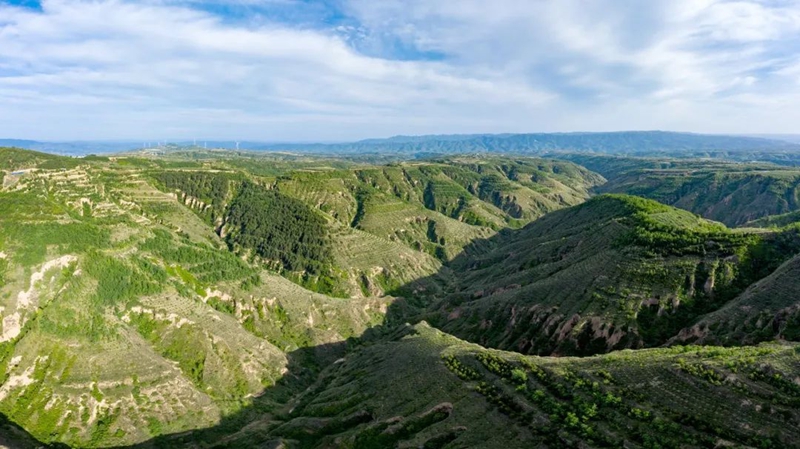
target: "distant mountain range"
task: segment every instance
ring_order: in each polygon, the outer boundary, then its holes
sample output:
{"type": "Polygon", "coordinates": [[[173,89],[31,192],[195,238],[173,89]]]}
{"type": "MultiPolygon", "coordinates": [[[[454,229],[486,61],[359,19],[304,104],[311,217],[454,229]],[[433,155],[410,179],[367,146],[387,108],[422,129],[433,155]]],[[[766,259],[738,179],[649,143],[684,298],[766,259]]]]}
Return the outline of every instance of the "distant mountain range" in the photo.
{"type": "MultiPolygon", "coordinates": [[[[716,157],[731,153],[741,154],[758,153],[800,153],[800,144],[797,140],[761,137],[701,134],[655,131],[625,131],[596,133],[584,132],[564,133],[494,134],[399,136],[383,139],[371,139],[345,143],[274,143],[247,141],[206,141],[195,145],[210,148],[238,148],[244,150],[261,150],[340,154],[357,153],[389,153],[407,155],[445,154],[482,152],[520,154],[542,154],[552,152],[585,152],[632,155],[675,155],[716,157]]],[[[94,153],[111,153],[142,148],[142,143],[130,141],[106,142],[45,142],[26,140],[0,139],[0,146],[11,146],[67,155],[80,155],[94,153]]],[[[171,142],[170,147],[194,146],[195,142],[171,142]]]]}
{"type": "Polygon", "coordinates": [[[275,145],[273,149],[298,150],[302,149],[324,152],[346,153],[350,152],[435,153],[460,153],[483,152],[506,153],[538,153],[556,151],[609,153],[616,154],[641,155],[657,152],[768,151],[800,151],[800,145],[782,140],[743,136],[711,135],[655,131],[627,131],[602,133],[552,133],[404,136],[383,139],[371,139],[350,143],[315,145],[275,145]]]}
{"type": "Polygon", "coordinates": [[[89,154],[102,154],[113,153],[135,149],[142,147],[141,143],[138,144],[131,142],[77,141],[56,142],[15,139],[0,139],[0,147],[10,147],[27,149],[62,155],[75,156],[81,156],[89,154]]]}

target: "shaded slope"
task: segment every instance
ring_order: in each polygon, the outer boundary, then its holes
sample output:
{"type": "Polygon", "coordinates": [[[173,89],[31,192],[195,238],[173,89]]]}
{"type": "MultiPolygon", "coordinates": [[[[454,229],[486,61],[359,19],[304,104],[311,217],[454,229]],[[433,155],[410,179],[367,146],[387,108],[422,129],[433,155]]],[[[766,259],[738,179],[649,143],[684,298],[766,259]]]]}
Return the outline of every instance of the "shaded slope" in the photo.
{"type": "Polygon", "coordinates": [[[586,358],[542,358],[492,350],[464,342],[421,323],[386,331],[365,345],[354,347],[340,360],[322,372],[311,388],[288,403],[285,411],[260,419],[228,435],[216,434],[214,429],[153,440],[136,447],[217,447],[354,448],[415,447],[436,448],[619,447],[697,447],[742,446],[763,448],[794,447],[800,442],[798,404],[800,393],[790,380],[797,375],[797,344],[774,343],[744,348],[688,347],[627,351],[586,358]]]}
{"type": "Polygon", "coordinates": [[[37,440],[22,428],[10,421],[2,414],[0,414],[0,448],[17,449],[34,449],[50,447],[55,447],[46,445],[37,440]]]}
{"type": "Polygon", "coordinates": [[[702,318],[699,323],[681,332],[674,341],[704,344],[723,344],[728,345],[751,344],[763,341],[777,339],[796,340],[800,339],[800,255],[785,263],[772,274],[749,287],[746,291],[720,309],[702,318]]]}
{"type": "Polygon", "coordinates": [[[800,251],[800,246],[793,239],[787,246],[777,245],[771,235],[734,232],[717,223],[709,222],[687,212],[635,197],[602,195],[578,206],[549,214],[518,231],[508,231],[495,238],[488,252],[456,259],[450,266],[461,278],[444,297],[430,296],[425,299],[429,305],[421,314],[434,325],[457,336],[492,347],[536,354],[591,354],[614,349],[662,344],[700,316],[719,308],[753,282],[769,274],[782,262],[800,251]]]}

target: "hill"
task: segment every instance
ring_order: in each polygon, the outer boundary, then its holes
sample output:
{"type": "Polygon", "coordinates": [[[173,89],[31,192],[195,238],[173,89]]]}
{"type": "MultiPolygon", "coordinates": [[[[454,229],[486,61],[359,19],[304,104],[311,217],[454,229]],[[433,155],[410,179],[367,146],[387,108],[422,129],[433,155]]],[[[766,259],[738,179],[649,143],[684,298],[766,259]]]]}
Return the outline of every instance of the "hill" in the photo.
{"type": "Polygon", "coordinates": [[[602,174],[609,181],[595,190],[600,193],[622,193],[644,197],[693,212],[709,219],[722,222],[729,226],[750,226],[749,222],[770,216],[793,212],[800,208],[800,170],[768,164],[666,159],[609,157],[605,156],[570,155],[566,158],[602,174]]]}
{"type": "MultiPolygon", "coordinates": [[[[162,191],[178,194],[181,201],[203,217],[231,247],[269,262],[288,277],[315,291],[341,296],[370,292],[382,293],[438,270],[442,263],[450,260],[476,239],[485,238],[506,226],[518,227],[548,212],[579,203],[589,197],[589,189],[603,182],[603,178],[571,163],[539,159],[457,158],[427,162],[394,164],[343,169],[307,168],[269,177],[257,176],[257,172],[231,170],[213,172],[185,169],[150,172],[162,191]],[[303,264],[294,266],[273,253],[270,257],[260,250],[252,252],[262,240],[270,242],[271,251],[279,250],[278,241],[295,242],[295,237],[263,233],[271,222],[275,230],[299,226],[297,219],[288,227],[274,223],[274,216],[298,217],[317,222],[308,229],[319,230],[314,249],[309,248],[312,233],[303,231],[302,247],[291,248],[291,254],[310,250],[303,264]],[[359,252],[348,250],[352,245],[372,238],[363,236],[365,232],[377,238],[375,251],[359,252]],[[234,214],[237,204],[242,204],[241,212],[248,215],[252,225],[247,230],[241,227],[242,218],[234,214]],[[241,191],[247,176],[258,179],[247,191],[262,190],[257,196],[241,191]],[[295,212],[269,212],[267,206],[279,202],[295,212]],[[256,210],[263,211],[263,223],[258,224],[256,210]],[[260,226],[261,238],[251,235],[256,226],[260,226]],[[256,196],[264,207],[251,207],[256,196]],[[375,257],[386,254],[380,264],[375,257]],[[321,216],[328,222],[316,220],[321,216]]],[[[225,161],[228,166],[237,159],[225,161]]]]}
{"type": "MultiPolygon", "coordinates": [[[[279,380],[288,364],[287,352],[344,340],[381,321],[388,299],[359,297],[347,301],[311,292],[269,270],[260,263],[237,257],[201,215],[191,211],[175,196],[157,190],[144,167],[152,167],[147,161],[80,159],[72,169],[49,169],[38,163],[36,169],[13,175],[15,183],[0,194],[0,412],[42,441],[67,443],[76,447],[95,447],[138,442],[160,434],[213,425],[222,417],[247,407],[253,396],[279,380]]],[[[318,367],[336,359],[339,349],[333,347],[304,353],[303,365],[284,389],[289,392],[302,388],[318,367]]],[[[279,402],[286,391],[270,401],[279,402]]]]}
{"type": "MultiPolygon", "coordinates": [[[[516,154],[538,154],[551,151],[576,151],[596,153],[639,155],[678,154],[695,157],[719,155],[756,154],[778,158],[791,158],[791,152],[799,150],[800,145],[780,138],[700,134],[658,131],[622,131],[610,132],[538,133],[450,135],[397,136],[384,139],[370,139],[354,142],[325,144],[321,143],[286,143],[215,141],[204,142],[204,146],[210,148],[235,148],[280,151],[349,154],[381,153],[407,156],[417,154],[461,154],[481,152],[516,154]]],[[[141,148],[141,142],[43,142],[27,140],[0,139],[0,146],[14,146],[34,150],[66,154],[106,153],[141,148]]],[[[187,142],[180,142],[171,146],[197,146],[187,142]]]]}
{"type": "Polygon", "coordinates": [[[691,328],[685,329],[676,337],[675,341],[705,344],[716,344],[729,345],[750,344],[777,339],[796,341],[800,338],[800,287],[797,282],[800,278],[800,255],[788,261],[767,277],[752,285],[743,293],[720,309],[706,316],[691,328]]]}
{"type": "Polygon", "coordinates": [[[765,448],[795,447],[800,439],[797,386],[789,380],[798,375],[796,343],[773,343],[749,348],[683,347],[620,352],[586,359],[535,357],[485,349],[462,341],[422,324],[400,328],[365,346],[356,347],[338,362],[323,371],[311,388],[291,401],[285,410],[225,436],[219,436],[216,429],[156,439],[137,448],[170,446],[195,447],[379,448],[384,447],[562,448],[567,447],[716,447],[739,446],[765,448]]]}
{"type": "Polygon", "coordinates": [[[582,201],[602,178],[570,163],[539,160],[442,162],[401,166],[345,168],[328,166],[326,160],[296,162],[306,172],[263,173],[270,160],[253,162],[254,171],[239,169],[239,159],[180,160],[127,157],[64,158],[13,149],[1,168],[8,177],[0,194],[0,412],[43,442],[62,442],[77,447],[126,445],[166,434],[216,425],[225,417],[237,416],[232,428],[276,410],[316,379],[316,373],[340,357],[346,340],[381,322],[392,299],[382,294],[412,285],[433,292],[446,282],[449,270],[443,263],[475,237],[496,234],[492,226],[466,223],[469,210],[503,226],[513,222],[518,226],[550,210],[582,201]],[[348,186],[337,199],[319,180],[348,186]],[[401,239],[402,229],[409,229],[410,239],[401,239]],[[364,208],[357,222],[359,200],[364,208]],[[434,249],[416,243],[428,242],[434,249]]]}
{"type": "Polygon", "coordinates": [[[677,343],[698,324],[710,341],[796,339],[792,303],[800,241],[798,228],[732,230],[691,213],[642,198],[616,194],[591,197],[605,178],[573,163],[528,157],[463,156],[377,164],[363,160],[214,152],[166,155],[63,158],[13,149],[0,164],[5,179],[0,195],[0,419],[0,443],[25,446],[62,443],[74,447],[582,447],[793,446],[797,441],[796,344],[778,341],[747,348],[687,347],[623,350],[677,343]],[[532,355],[598,355],[587,357],[538,357],[532,355]]]}
{"type": "Polygon", "coordinates": [[[603,194],[580,205],[548,214],[520,230],[500,233],[484,253],[457,258],[450,266],[453,271],[463,273],[446,294],[425,297],[426,309],[418,313],[433,325],[462,338],[487,346],[533,354],[594,354],[616,349],[661,345],[704,314],[720,308],[751,284],[766,276],[800,250],[795,231],[772,234],[733,231],[684,211],[635,197],[603,194]]]}
{"type": "Polygon", "coordinates": [[[276,189],[315,205],[343,224],[404,242],[417,249],[423,248],[434,255],[444,254],[443,259],[450,259],[473,239],[507,226],[517,227],[551,211],[587,200],[591,188],[605,181],[601,177],[573,164],[534,158],[510,159],[473,157],[442,159],[427,162],[392,164],[383,167],[343,171],[295,173],[277,178],[276,189]]]}
{"type": "Polygon", "coordinates": [[[790,212],[783,214],[766,216],[762,218],[745,223],[742,227],[772,228],[779,228],[788,226],[800,222],[800,210],[790,212]]]}

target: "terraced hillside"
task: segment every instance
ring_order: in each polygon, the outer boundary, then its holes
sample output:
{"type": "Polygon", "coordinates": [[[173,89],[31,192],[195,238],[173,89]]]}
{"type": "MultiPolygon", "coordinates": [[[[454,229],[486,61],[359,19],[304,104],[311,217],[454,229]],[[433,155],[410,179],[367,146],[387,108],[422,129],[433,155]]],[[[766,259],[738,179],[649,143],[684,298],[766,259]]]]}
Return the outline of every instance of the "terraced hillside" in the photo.
{"type": "MultiPolygon", "coordinates": [[[[3,149],[4,186],[0,196],[0,412],[44,442],[63,442],[80,447],[134,443],[159,435],[212,425],[238,411],[250,409],[254,396],[281,380],[283,384],[259,404],[259,411],[273,409],[313,379],[315,371],[337,359],[343,342],[381,321],[392,299],[380,295],[408,287],[434,292],[449,278],[439,249],[430,251],[377,226],[383,220],[402,227],[402,220],[391,212],[393,202],[420,215],[405,215],[409,231],[422,216],[420,239],[450,249],[493,234],[493,228],[469,223],[448,206],[425,208],[426,198],[441,205],[454,198],[446,189],[428,187],[395,171],[408,190],[396,194],[376,179],[396,168],[350,170],[313,168],[313,182],[332,172],[352,180],[352,192],[366,191],[370,199],[360,225],[352,226],[355,214],[340,221],[324,203],[314,203],[288,186],[313,187],[315,183],[297,184],[302,174],[271,178],[235,169],[230,161],[186,161],[132,158],[67,158],[3,149]],[[292,363],[303,366],[288,379],[284,374],[292,363]],[[314,291],[346,297],[340,300],[314,291]]],[[[564,184],[584,178],[597,183],[601,178],[570,164],[535,161],[535,167],[524,168],[528,162],[516,164],[520,183],[509,178],[496,184],[517,193],[502,201],[528,201],[540,181],[540,205],[517,218],[521,223],[546,210],[582,200],[589,186],[558,193],[564,184]],[[537,170],[549,171],[552,175],[533,179],[537,170]]],[[[469,193],[470,186],[485,192],[506,192],[484,186],[479,164],[461,187],[441,173],[449,168],[444,163],[421,169],[473,203],[462,210],[488,210],[500,227],[512,219],[504,210],[469,193]]],[[[354,212],[363,203],[354,198],[354,212]]]]}
{"type": "MultiPolygon", "coordinates": [[[[341,296],[386,292],[435,271],[477,240],[484,239],[505,226],[518,227],[545,213],[582,202],[589,196],[588,190],[603,181],[601,177],[572,164],[536,159],[505,160],[460,158],[427,163],[403,164],[343,170],[306,169],[271,178],[257,178],[258,187],[250,188],[245,201],[239,200],[244,179],[253,173],[228,170],[214,172],[191,170],[154,171],[152,176],[163,191],[177,194],[180,200],[204,218],[232,246],[258,257],[288,277],[315,291],[341,296]],[[276,217],[317,216],[308,210],[315,209],[328,219],[327,230],[314,250],[304,240],[305,262],[291,261],[281,256],[274,236],[268,232],[262,236],[272,244],[270,254],[253,250],[258,244],[258,239],[244,238],[231,213],[237,204],[245,205],[241,210],[255,223],[254,211],[267,209],[251,207],[254,189],[261,189],[259,204],[281,204],[292,213],[265,213],[262,229],[276,217]],[[379,238],[376,249],[367,255],[348,249],[365,235],[360,230],[379,238]],[[301,201],[293,207],[290,198],[301,201]]],[[[308,229],[322,228],[321,222],[308,229]]]]}
{"type": "Polygon", "coordinates": [[[690,213],[651,201],[629,196],[603,195],[577,206],[549,214],[518,231],[508,231],[495,238],[488,253],[456,259],[449,267],[463,274],[445,297],[433,295],[425,299],[429,305],[421,314],[434,325],[457,336],[488,346],[532,354],[594,354],[616,349],[661,345],[704,314],[716,310],[800,251],[796,229],[773,233],[750,233],[729,230],[719,223],[709,222],[690,213]]]}
{"type": "MultiPolygon", "coordinates": [[[[160,434],[213,425],[222,417],[248,406],[254,396],[280,379],[288,364],[286,352],[344,340],[381,321],[388,300],[374,297],[342,300],[311,292],[257,265],[235,256],[202,218],[185,207],[177,197],[157,190],[141,168],[127,163],[67,159],[72,168],[46,169],[39,165],[9,176],[0,197],[0,412],[43,441],[60,441],[79,447],[104,446],[142,441],[160,434]]],[[[336,348],[309,352],[303,363],[307,374],[337,357],[336,348]]],[[[304,378],[298,373],[292,388],[302,388],[304,378]]]]}
{"type": "Polygon", "coordinates": [[[567,159],[572,160],[604,175],[610,181],[597,189],[598,193],[622,193],[645,197],[695,213],[709,219],[722,222],[729,226],[750,226],[749,222],[770,216],[790,213],[800,209],[800,171],[796,168],[781,167],[767,164],[735,163],[720,161],[708,161],[661,159],[641,159],[601,156],[569,155],[567,159]]]}
{"type": "Polygon", "coordinates": [[[800,223],[800,210],[783,214],[767,216],[756,220],[750,221],[744,224],[743,227],[779,228],[791,225],[796,223],[800,223]]]}
{"type": "Polygon", "coordinates": [[[176,157],[93,157],[74,159],[0,148],[0,170],[4,176],[0,199],[0,446],[21,447],[62,444],[72,447],[283,447],[287,448],[628,447],[797,447],[800,443],[798,348],[785,340],[800,340],[796,302],[800,227],[732,229],[679,209],[628,195],[589,196],[605,179],[575,164],[541,159],[465,157],[374,165],[360,161],[274,155],[197,153],[176,157]],[[760,345],[738,348],[675,345],[692,342],[732,345],[740,340],[760,345]]]}
{"type": "Polygon", "coordinates": [[[800,417],[797,406],[800,393],[792,380],[799,375],[797,343],[770,343],[755,347],[733,348],[687,346],[621,352],[586,358],[534,357],[486,349],[457,339],[422,323],[399,328],[371,343],[352,350],[338,362],[322,372],[313,386],[292,400],[284,410],[222,437],[220,428],[160,438],[137,447],[173,447],[400,448],[498,448],[626,447],[630,448],[731,447],[779,448],[796,447],[800,438],[800,417]]]}
{"type": "Polygon", "coordinates": [[[450,260],[474,240],[491,235],[495,231],[508,226],[518,227],[546,213],[585,201],[589,196],[589,189],[604,182],[603,178],[573,164],[538,159],[451,158],[431,162],[393,164],[383,167],[342,171],[294,173],[278,178],[275,189],[314,205],[342,223],[432,254],[441,260],[450,260]]]}

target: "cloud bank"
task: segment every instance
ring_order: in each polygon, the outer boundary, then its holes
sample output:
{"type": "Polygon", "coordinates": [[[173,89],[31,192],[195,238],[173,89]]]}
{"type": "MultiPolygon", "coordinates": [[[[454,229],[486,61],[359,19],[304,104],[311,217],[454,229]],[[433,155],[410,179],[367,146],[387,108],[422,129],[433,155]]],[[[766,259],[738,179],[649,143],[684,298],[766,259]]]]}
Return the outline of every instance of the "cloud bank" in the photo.
{"type": "Polygon", "coordinates": [[[514,0],[334,0],[330,1],[256,0],[217,2],[198,0],[106,1],[50,0],[0,2],[0,136],[39,139],[240,139],[278,141],[330,141],[403,134],[658,129],[727,133],[798,133],[800,94],[800,0],[748,1],[696,0],[564,0],[542,1],[514,0]]]}

